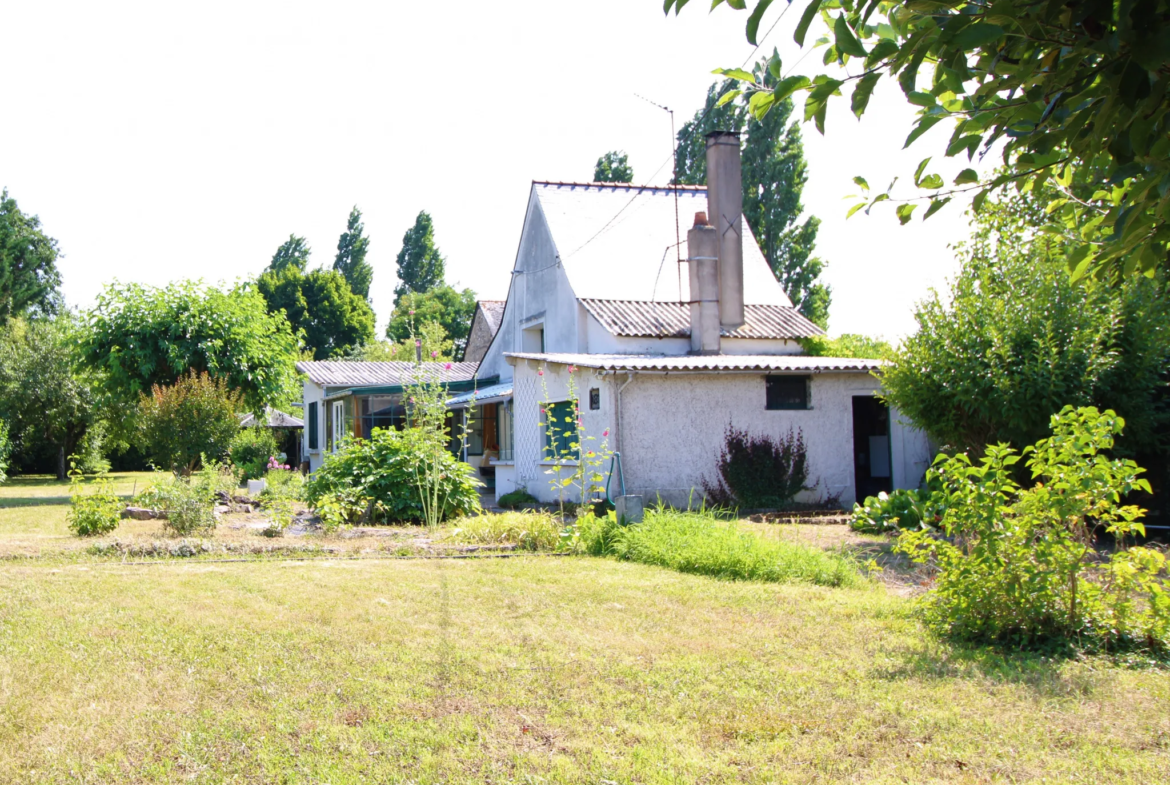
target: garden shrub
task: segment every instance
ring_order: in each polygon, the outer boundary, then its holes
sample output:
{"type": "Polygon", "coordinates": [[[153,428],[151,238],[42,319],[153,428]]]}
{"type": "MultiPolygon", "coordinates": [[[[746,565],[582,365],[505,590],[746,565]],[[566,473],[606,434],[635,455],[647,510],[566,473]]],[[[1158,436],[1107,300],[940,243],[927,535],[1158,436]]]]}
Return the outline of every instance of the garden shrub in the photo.
{"type": "Polygon", "coordinates": [[[541,512],[507,512],[499,514],[486,514],[466,517],[456,523],[455,538],[467,542],[489,544],[514,544],[526,550],[556,550],[563,547],[566,540],[564,528],[552,514],[541,512]]]}
{"type": "Polygon", "coordinates": [[[516,489],[499,497],[497,503],[502,507],[510,509],[517,509],[526,504],[534,504],[539,503],[537,499],[525,489],[516,489]]]}
{"type": "Polygon", "coordinates": [[[666,567],[682,572],[705,575],[721,579],[806,583],[829,586],[852,586],[860,583],[861,577],[855,563],[845,556],[789,542],[764,539],[740,528],[735,521],[722,521],[711,511],[683,512],[661,508],[647,512],[643,522],[623,527],[619,526],[613,512],[604,517],[584,516],[577,521],[582,550],[590,554],[615,556],[619,559],[666,567]]]}
{"type": "Polygon", "coordinates": [[[712,482],[703,481],[704,492],[708,502],[721,507],[735,507],[752,509],[785,507],[802,491],[811,489],[807,484],[809,475],[805,443],[800,430],[792,431],[776,439],[766,435],[749,435],[747,431],[729,425],[726,431],[724,444],[717,459],[717,478],[712,482]]]}
{"type": "Polygon", "coordinates": [[[897,489],[890,493],[882,492],[875,496],[867,497],[863,503],[855,503],[850,521],[851,528],[860,532],[881,534],[920,527],[924,523],[937,526],[945,509],[936,494],[927,489],[897,489]]]}
{"type": "Polygon", "coordinates": [[[135,501],[137,505],[165,514],[164,525],[176,533],[184,535],[200,530],[215,528],[214,508],[218,493],[230,493],[237,488],[238,478],[231,466],[208,460],[199,472],[188,477],[178,476],[170,473],[158,472],[155,478],[147,488],[136,496],[135,501]]]}
{"type": "Polygon", "coordinates": [[[364,520],[371,522],[417,522],[426,520],[422,498],[424,487],[434,500],[436,517],[440,521],[478,511],[480,507],[477,489],[480,483],[472,474],[470,468],[445,449],[435,450],[435,440],[420,428],[412,427],[401,430],[376,428],[369,438],[348,442],[336,453],[327,456],[324,463],[305,483],[305,499],[321,515],[323,521],[353,523],[364,520]]]}
{"type": "Polygon", "coordinates": [[[1170,645],[1170,595],[1166,594],[1165,557],[1153,549],[1125,546],[1125,539],[1144,534],[1141,508],[1121,503],[1129,492],[1149,489],[1136,462],[1106,457],[1125,422],[1111,411],[1066,407],[1051,419],[1052,435],[1019,453],[1006,445],[989,446],[977,465],[964,454],[938,458],[928,475],[940,484],[945,510],[940,525],[945,540],[930,531],[904,532],[897,546],[918,562],[935,561],[939,570],[935,587],[923,601],[926,620],[941,632],[961,638],[1027,646],[1063,640],[1108,650],[1139,648],[1165,653],[1170,645]],[[1111,534],[1119,549],[1110,557],[1095,550],[1099,533],[1111,534]],[[1019,486],[1014,478],[1022,457],[1035,483],[1030,489],[1019,486]]]}
{"type": "Polygon", "coordinates": [[[70,491],[71,499],[71,506],[67,514],[67,518],[70,529],[78,536],[86,537],[106,534],[115,530],[119,524],[123,501],[115,494],[108,478],[101,477],[93,485],[93,491],[86,493],[83,484],[83,474],[75,465],[70,473],[71,481],[70,491]]]}
{"type": "Polygon", "coordinates": [[[229,452],[232,463],[240,469],[245,480],[258,479],[265,476],[270,459],[279,452],[279,447],[271,429],[266,427],[258,426],[254,427],[241,428],[231,441],[229,452]]]}
{"type": "Polygon", "coordinates": [[[156,466],[187,475],[199,466],[202,456],[218,459],[226,455],[239,429],[238,413],[242,407],[242,393],[228,388],[225,381],[192,371],[169,386],[154,385],[151,394],[140,396],[138,412],[138,437],[144,451],[156,466]]]}
{"type": "Polygon", "coordinates": [[[261,501],[274,500],[298,501],[303,499],[305,482],[304,477],[300,472],[292,469],[270,468],[263,477],[267,480],[265,489],[261,495],[261,501]]]}

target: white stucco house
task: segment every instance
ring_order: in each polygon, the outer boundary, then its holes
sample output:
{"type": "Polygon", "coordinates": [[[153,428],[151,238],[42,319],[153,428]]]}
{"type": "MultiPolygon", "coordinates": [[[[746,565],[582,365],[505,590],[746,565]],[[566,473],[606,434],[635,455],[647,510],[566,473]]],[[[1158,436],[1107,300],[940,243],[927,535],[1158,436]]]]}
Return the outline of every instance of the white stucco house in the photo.
{"type": "MultiPolygon", "coordinates": [[[[804,356],[799,340],[822,332],[792,307],[741,216],[738,139],[726,134],[708,140],[709,187],[646,187],[621,184],[533,182],[506,299],[478,308],[465,360],[445,372],[453,387],[449,406],[468,420],[468,442],[463,455],[494,487],[496,497],[521,487],[545,502],[559,497],[548,470],[566,462],[565,444],[578,439],[586,450],[617,451],[626,493],[681,506],[701,498],[704,479],[714,479],[718,455],[728,426],[777,437],[799,430],[806,445],[813,487],[802,500],[838,500],[843,506],[882,490],[919,485],[932,456],[928,439],[880,401],[879,361],[804,356]],[[575,398],[580,416],[578,434],[549,433],[548,413],[561,420],[575,398]]],[[[401,384],[409,378],[408,363],[299,363],[305,375],[305,458],[314,470],[342,432],[358,435],[401,418],[401,384]]]]}

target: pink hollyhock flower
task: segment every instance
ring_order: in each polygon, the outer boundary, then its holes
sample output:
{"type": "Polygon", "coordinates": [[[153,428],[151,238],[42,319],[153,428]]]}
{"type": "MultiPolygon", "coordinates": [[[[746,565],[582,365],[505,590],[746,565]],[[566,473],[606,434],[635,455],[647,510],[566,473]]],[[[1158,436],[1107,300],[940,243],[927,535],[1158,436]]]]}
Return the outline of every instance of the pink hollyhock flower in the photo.
{"type": "Polygon", "coordinates": [[[438,354],[438,352],[434,350],[431,353],[431,357],[433,358],[437,358],[438,354]]]}
{"type": "Polygon", "coordinates": [[[607,428],[602,432],[603,437],[608,437],[609,435],[609,429],[607,428]]]}
{"type": "Polygon", "coordinates": [[[541,370],[538,370],[538,376],[543,376],[544,374],[544,373],[543,369],[539,369],[541,370]]]}
{"type": "Polygon", "coordinates": [[[413,310],[409,310],[409,315],[413,316],[414,314],[415,316],[415,311],[413,310]]]}
{"type": "Polygon", "coordinates": [[[568,373],[572,373],[576,372],[577,368],[573,365],[569,365],[568,368],[568,373]]]}
{"type": "Polygon", "coordinates": [[[451,370],[453,366],[453,364],[449,362],[445,363],[444,368],[446,370],[451,370]]]}

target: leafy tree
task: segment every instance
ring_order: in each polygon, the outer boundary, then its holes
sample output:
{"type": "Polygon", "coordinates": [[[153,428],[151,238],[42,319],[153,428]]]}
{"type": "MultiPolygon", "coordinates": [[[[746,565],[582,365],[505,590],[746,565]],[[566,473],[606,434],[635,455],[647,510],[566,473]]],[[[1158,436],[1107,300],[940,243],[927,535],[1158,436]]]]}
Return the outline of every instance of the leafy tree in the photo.
{"type": "Polygon", "coordinates": [[[389,340],[375,341],[355,348],[347,355],[347,359],[370,362],[385,362],[396,361],[414,362],[420,355],[424,361],[454,361],[458,355],[453,341],[449,338],[445,329],[440,323],[432,321],[418,325],[414,336],[401,339],[396,342],[389,340]]]}
{"type": "Polygon", "coordinates": [[[946,300],[937,295],[917,306],[918,332],[905,341],[882,378],[891,403],[937,439],[960,449],[982,450],[983,445],[1005,442],[1020,448],[1046,435],[1050,417],[1067,405],[1112,408],[1130,424],[1118,447],[1152,465],[1154,456],[1170,452],[1170,402],[1166,393],[1170,353],[1170,293],[1162,276],[1129,278],[1114,287],[1093,279],[1078,283],[1069,279],[1063,245],[1043,228],[1046,194],[1008,192],[990,201],[973,217],[974,237],[959,248],[963,264],[946,300]]]}
{"type": "Polygon", "coordinates": [[[631,183],[633,179],[633,169],[628,163],[628,155],[623,151],[609,151],[597,160],[593,177],[593,182],[606,183],[631,183]]]}
{"type": "Polygon", "coordinates": [[[275,253],[267,270],[279,272],[289,267],[293,267],[302,271],[306,269],[311,252],[305,238],[290,234],[290,238],[280,246],[275,253]]]}
{"type": "Polygon", "coordinates": [[[305,273],[295,267],[289,266],[280,271],[266,270],[257,280],[256,289],[266,302],[268,311],[274,314],[283,313],[293,330],[302,333],[305,345],[312,350],[314,359],[321,360],[340,356],[353,347],[366,343],[374,337],[375,319],[374,312],[366,300],[352,291],[344,276],[337,271],[320,269],[305,273]]]}
{"type": "MultiPolygon", "coordinates": [[[[824,62],[854,66],[839,79],[822,74],[812,78],[785,72],[777,54],[769,62],[770,83],[739,68],[720,71],[740,82],[752,113],[759,118],[796,91],[806,91],[805,116],[823,132],[827,102],[852,81],[851,109],[860,118],[881,78],[896,79],[908,102],[921,108],[905,147],[942,120],[952,120],[954,129],[944,154],[973,156],[1001,142],[1005,170],[983,181],[973,169],[963,170],[948,190],[938,174],[925,174],[928,158],[918,168],[912,181],[925,194],[898,198],[889,189],[853,207],[852,212],[892,198],[901,222],[908,223],[919,201],[930,201],[924,219],[939,209],[956,193],[974,191],[976,211],[996,187],[1013,180],[1034,188],[1052,180],[1066,189],[1081,167],[1100,167],[1105,175],[1088,204],[1072,200],[1052,205],[1071,224],[1083,210],[1093,214],[1065,259],[1076,277],[1091,270],[1104,277],[1167,266],[1170,237],[1170,89],[1170,0],[1112,2],[1073,0],[1047,3],[898,0],[871,2],[808,0],[794,40],[803,47],[808,30],[818,10],[829,27],[824,62]]],[[[747,39],[756,44],[761,20],[773,0],[756,0],[747,19],[747,39]]],[[[664,10],[680,10],[689,0],[666,0],[664,10]]],[[[727,1],[728,6],[746,11],[748,3],[727,1]]]]}
{"type": "Polygon", "coordinates": [[[395,291],[397,304],[405,294],[412,292],[417,293],[424,293],[444,283],[445,261],[434,242],[434,231],[432,217],[425,211],[420,211],[414,224],[403,236],[403,246],[397,257],[397,272],[400,282],[395,291]]]}
{"type": "Polygon", "coordinates": [[[193,371],[181,376],[171,385],[153,385],[150,394],[141,394],[138,406],[138,437],[143,450],[157,466],[185,476],[199,467],[204,459],[218,460],[227,454],[233,439],[240,431],[239,413],[244,409],[244,399],[241,393],[228,387],[224,379],[211,377],[207,372],[197,373],[193,371]]]}
{"type": "Polygon", "coordinates": [[[893,354],[894,348],[883,339],[857,334],[843,334],[835,338],[820,336],[800,340],[806,356],[816,356],[868,359],[883,359],[893,354]]]}
{"type": "Polygon", "coordinates": [[[361,221],[362,215],[359,209],[355,206],[349,216],[346,230],[339,238],[333,269],[341,273],[349,284],[352,291],[359,296],[368,300],[373,274],[372,267],[364,261],[370,244],[369,238],[364,235],[364,226],[361,221]]]}
{"type": "Polygon", "coordinates": [[[814,215],[800,220],[804,211],[801,195],[808,178],[799,125],[789,122],[792,109],[791,101],[782,101],[762,119],[754,118],[742,105],[721,100],[734,91],[734,82],[726,81],[709,87],[705,106],[679,131],[676,155],[676,177],[681,184],[702,184],[706,182],[706,134],[716,130],[746,131],[742,159],[745,217],[776,277],[796,307],[813,322],[826,328],[831,297],[830,287],[817,281],[825,266],[824,262],[813,254],[820,221],[814,215]]]}
{"type": "Polygon", "coordinates": [[[96,429],[100,435],[100,409],[96,400],[94,375],[79,367],[77,323],[66,313],[55,318],[33,320],[11,319],[0,330],[0,418],[7,423],[12,444],[12,464],[19,471],[53,468],[59,479],[66,479],[66,458],[80,451],[87,433],[96,429]]]}
{"type": "Polygon", "coordinates": [[[158,289],[137,284],[113,284],[106,287],[87,316],[79,343],[84,364],[100,373],[112,410],[135,405],[140,394],[157,385],[168,385],[190,370],[222,378],[228,387],[240,390],[246,406],[257,411],[267,404],[279,407],[300,394],[296,371],[298,342],[283,314],[269,314],[264,297],[247,284],[227,291],[188,281],[158,289]]]}
{"type": "Polygon", "coordinates": [[[61,278],[56,263],[59,254],[56,240],[44,234],[38,217],[24,214],[5,188],[0,194],[0,321],[13,316],[54,314],[60,309],[62,301],[59,289],[61,278]]]}
{"type": "Polygon", "coordinates": [[[417,326],[432,323],[441,325],[448,340],[452,341],[454,356],[461,356],[467,342],[477,302],[475,292],[469,288],[459,291],[450,286],[443,284],[421,294],[410,293],[400,298],[387,327],[386,337],[396,342],[411,341],[413,336],[418,333],[417,326]]]}

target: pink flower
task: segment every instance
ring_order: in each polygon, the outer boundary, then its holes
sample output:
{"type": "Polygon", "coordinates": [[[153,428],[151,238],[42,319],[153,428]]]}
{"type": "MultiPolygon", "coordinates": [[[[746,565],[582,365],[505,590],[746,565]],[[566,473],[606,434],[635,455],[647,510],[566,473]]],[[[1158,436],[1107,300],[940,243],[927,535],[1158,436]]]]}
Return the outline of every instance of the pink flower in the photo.
{"type": "Polygon", "coordinates": [[[568,368],[568,373],[572,373],[576,372],[577,368],[573,365],[569,365],[568,368]]]}
{"type": "Polygon", "coordinates": [[[416,347],[417,348],[421,347],[421,341],[420,339],[416,339],[415,343],[416,347]]]}
{"type": "Polygon", "coordinates": [[[408,314],[412,316],[415,315],[415,311],[414,310],[410,310],[408,314]]]}
{"type": "Polygon", "coordinates": [[[431,357],[433,358],[437,358],[438,354],[438,352],[434,350],[431,353],[431,357]]]}
{"type": "Polygon", "coordinates": [[[538,370],[538,376],[543,376],[544,374],[544,373],[543,369],[539,369],[541,370],[538,370]]]}
{"type": "Polygon", "coordinates": [[[449,362],[445,363],[444,368],[446,370],[451,370],[453,366],[453,364],[449,362]]]}
{"type": "Polygon", "coordinates": [[[607,428],[602,432],[603,437],[608,437],[609,435],[609,429],[607,428]]]}

